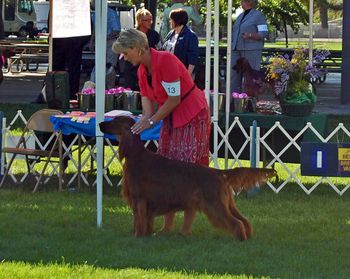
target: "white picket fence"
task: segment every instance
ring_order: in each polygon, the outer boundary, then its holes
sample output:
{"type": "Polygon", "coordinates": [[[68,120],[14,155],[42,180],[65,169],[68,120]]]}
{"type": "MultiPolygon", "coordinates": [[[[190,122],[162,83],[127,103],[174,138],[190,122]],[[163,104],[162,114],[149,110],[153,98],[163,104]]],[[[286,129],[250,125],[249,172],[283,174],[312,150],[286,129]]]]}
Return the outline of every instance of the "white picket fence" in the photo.
{"type": "MultiPolygon", "coordinates": [[[[332,142],[342,143],[346,138],[349,142],[350,137],[350,133],[342,123],[339,123],[337,127],[324,138],[309,122],[299,132],[291,134],[278,122],[268,129],[265,128],[263,134],[260,127],[250,127],[250,129],[245,129],[241,123],[239,117],[235,117],[226,133],[219,127],[218,123],[214,122],[213,123],[217,132],[218,143],[211,154],[211,161],[214,167],[221,168],[231,168],[250,165],[250,166],[274,168],[284,176],[279,180],[272,180],[266,184],[277,194],[288,185],[298,185],[305,193],[309,195],[319,187],[330,187],[340,196],[344,194],[350,187],[350,178],[328,177],[312,177],[308,179],[305,186],[301,180],[301,166],[299,162],[295,163],[284,162],[282,157],[289,153],[293,153],[294,157],[300,157],[302,139],[306,132],[311,133],[322,143],[332,142]],[[284,141],[286,142],[284,146],[278,146],[278,139],[273,139],[273,134],[277,131],[285,137],[284,141]],[[230,137],[240,137],[239,146],[232,146],[233,141],[230,137]],[[271,145],[271,140],[275,142],[271,145]]],[[[3,137],[2,146],[7,146],[15,140],[11,129],[14,123],[21,121],[25,126],[26,120],[20,109],[11,121],[7,126],[6,118],[3,119],[2,128],[3,137]]],[[[6,161],[3,153],[1,158],[2,174],[6,161]]],[[[105,177],[108,184],[113,185],[109,178],[105,177]]],[[[112,162],[108,162],[106,167],[110,166],[112,162]]],[[[14,176],[11,178],[16,182],[14,176]]]]}

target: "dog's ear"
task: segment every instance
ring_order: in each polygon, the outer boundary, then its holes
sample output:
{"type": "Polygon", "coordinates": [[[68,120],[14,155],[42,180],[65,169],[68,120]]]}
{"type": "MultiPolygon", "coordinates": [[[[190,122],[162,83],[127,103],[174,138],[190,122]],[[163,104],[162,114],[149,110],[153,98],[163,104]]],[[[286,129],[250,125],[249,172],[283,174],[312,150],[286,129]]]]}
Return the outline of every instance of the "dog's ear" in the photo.
{"type": "Polygon", "coordinates": [[[133,118],[125,116],[119,116],[121,117],[117,117],[112,121],[116,121],[118,124],[120,128],[119,135],[120,139],[119,142],[119,151],[118,149],[119,155],[119,159],[121,160],[126,157],[127,153],[128,153],[130,148],[131,148],[132,138],[133,135],[131,131],[131,127],[135,124],[135,120],[133,118]]]}

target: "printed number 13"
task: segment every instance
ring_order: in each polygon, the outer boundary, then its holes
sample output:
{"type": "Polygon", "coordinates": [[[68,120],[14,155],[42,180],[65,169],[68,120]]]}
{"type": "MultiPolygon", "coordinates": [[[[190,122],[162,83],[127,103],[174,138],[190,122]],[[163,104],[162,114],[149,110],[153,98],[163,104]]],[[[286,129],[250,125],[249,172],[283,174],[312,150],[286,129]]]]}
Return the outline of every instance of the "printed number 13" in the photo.
{"type": "Polygon", "coordinates": [[[176,92],[175,91],[175,87],[168,87],[168,93],[171,94],[175,94],[176,92]]]}

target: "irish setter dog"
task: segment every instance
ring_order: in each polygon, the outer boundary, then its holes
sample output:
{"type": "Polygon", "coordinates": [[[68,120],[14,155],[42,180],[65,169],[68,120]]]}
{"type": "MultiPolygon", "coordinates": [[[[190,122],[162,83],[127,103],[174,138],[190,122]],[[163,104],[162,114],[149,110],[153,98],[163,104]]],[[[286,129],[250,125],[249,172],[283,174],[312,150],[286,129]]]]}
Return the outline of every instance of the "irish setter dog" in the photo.
{"type": "Polygon", "coordinates": [[[273,80],[268,80],[266,74],[263,70],[256,70],[252,68],[249,62],[246,58],[242,57],[237,60],[237,61],[233,68],[237,73],[241,73],[243,76],[243,90],[250,96],[255,97],[261,94],[268,92],[274,92],[274,85],[273,80]]]}
{"type": "MultiPolygon", "coordinates": [[[[110,121],[100,123],[101,132],[117,135],[119,142],[119,160],[125,159],[123,166],[123,172],[122,195],[133,211],[134,221],[134,236],[145,236],[153,233],[153,223],[156,216],[178,211],[186,211],[194,213],[199,210],[206,215],[213,226],[227,231],[240,240],[246,240],[252,235],[252,227],[248,220],[239,213],[234,200],[232,191],[246,190],[276,175],[275,169],[261,169],[239,168],[228,170],[220,170],[189,163],[168,159],[146,149],[138,135],[131,133],[131,127],[135,123],[134,119],[127,116],[119,116],[110,121]]],[[[190,217],[185,218],[181,233],[186,234],[190,233],[195,214],[184,214],[190,217]]]]}

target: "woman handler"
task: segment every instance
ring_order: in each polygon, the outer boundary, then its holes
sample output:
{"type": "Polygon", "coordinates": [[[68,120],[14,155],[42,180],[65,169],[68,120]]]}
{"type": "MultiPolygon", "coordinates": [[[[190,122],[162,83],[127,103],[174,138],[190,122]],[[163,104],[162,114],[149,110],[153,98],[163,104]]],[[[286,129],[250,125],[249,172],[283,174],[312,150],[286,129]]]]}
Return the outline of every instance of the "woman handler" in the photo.
{"type": "MultiPolygon", "coordinates": [[[[140,65],[138,69],[138,75],[140,91],[142,98],[142,118],[131,128],[133,133],[138,134],[151,127],[157,122],[163,120],[163,123],[160,134],[158,152],[161,155],[171,159],[195,163],[208,166],[209,162],[209,151],[210,119],[208,107],[205,97],[204,92],[196,87],[188,71],[180,60],[174,55],[168,52],[162,51],[158,51],[149,47],[146,35],[138,30],[130,29],[131,30],[122,31],[113,46],[113,51],[117,53],[121,53],[125,59],[134,65],[140,65]],[[154,103],[158,103],[158,110],[154,111],[154,103]]],[[[190,210],[186,210],[184,216],[184,224],[180,233],[187,234],[191,233],[191,223],[195,216],[195,211],[190,210]]],[[[175,213],[166,214],[163,231],[171,231],[175,213]]]]}

